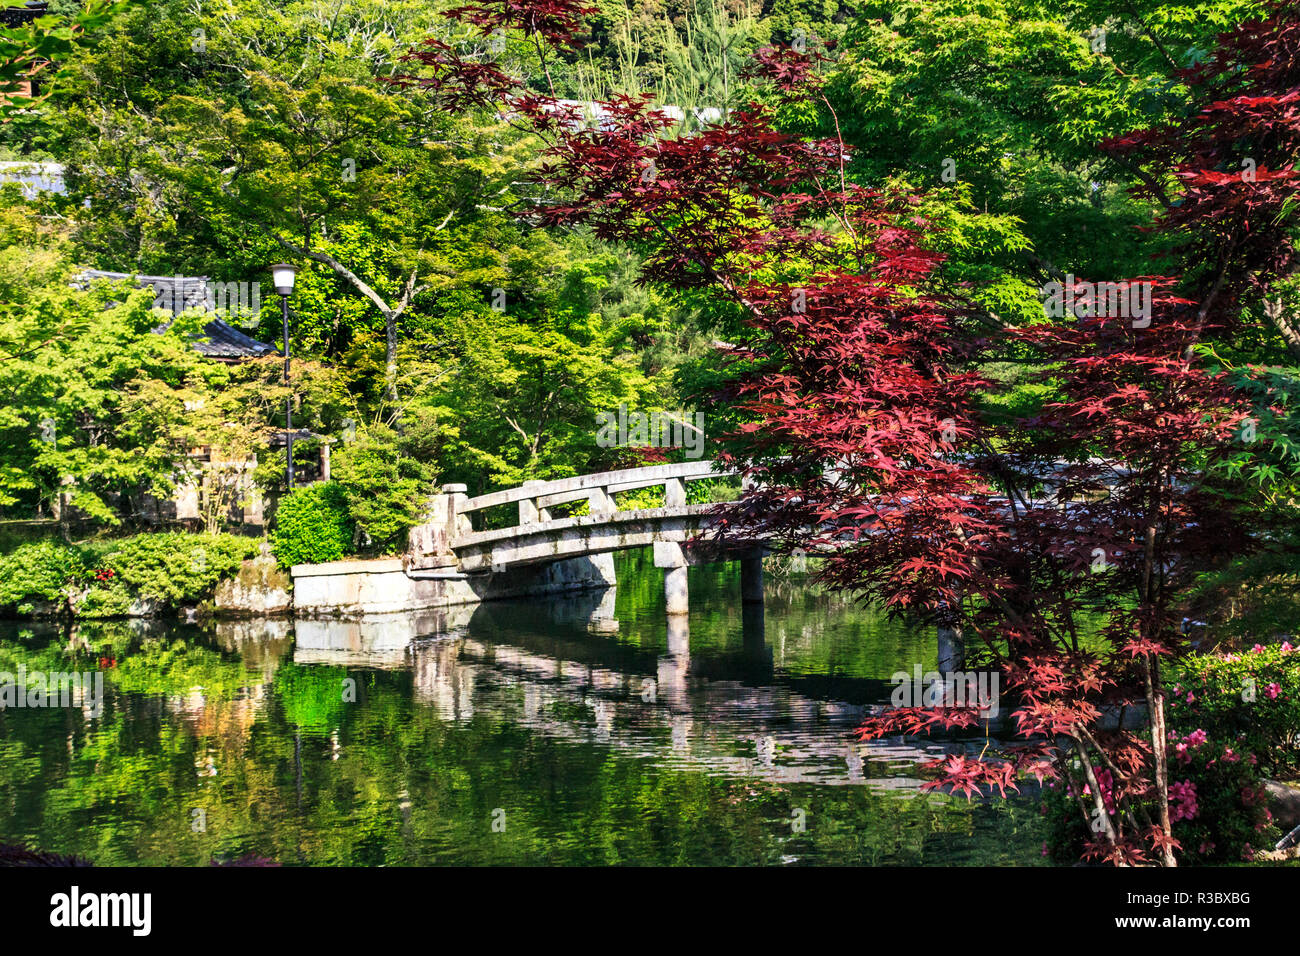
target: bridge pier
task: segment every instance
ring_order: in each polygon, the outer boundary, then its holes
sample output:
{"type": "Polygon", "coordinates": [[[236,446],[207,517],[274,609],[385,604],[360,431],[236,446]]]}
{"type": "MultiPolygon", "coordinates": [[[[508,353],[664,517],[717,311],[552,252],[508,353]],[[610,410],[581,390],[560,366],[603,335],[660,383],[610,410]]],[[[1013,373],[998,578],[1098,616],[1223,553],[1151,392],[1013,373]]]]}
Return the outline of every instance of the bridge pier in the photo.
{"type": "Polygon", "coordinates": [[[949,672],[963,670],[965,663],[965,646],[963,626],[959,614],[946,606],[937,624],[938,666],[940,672],[949,672]]]}
{"type": "Polygon", "coordinates": [[[753,663],[768,666],[772,664],[772,653],[767,645],[765,635],[765,610],[763,604],[750,602],[742,606],[742,645],[744,656],[753,663]]]}
{"type": "Polygon", "coordinates": [[[664,580],[666,611],[669,616],[687,614],[689,610],[688,562],[680,544],[673,542],[657,542],[653,544],[654,566],[664,569],[664,580]]]}
{"type": "Polygon", "coordinates": [[[687,679],[690,661],[689,646],[689,617],[683,614],[675,614],[667,617],[667,653],[657,660],[656,683],[658,696],[673,712],[689,711],[689,697],[687,691],[687,679]]]}
{"type": "Polygon", "coordinates": [[[960,625],[946,626],[941,624],[937,629],[938,651],[938,667],[941,673],[963,670],[965,661],[963,632],[960,625]]]}
{"type": "Polygon", "coordinates": [[[665,587],[666,613],[671,616],[680,615],[687,615],[689,611],[688,572],[687,566],[678,567],[665,569],[665,587]]]}
{"type": "Polygon", "coordinates": [[[742,558],[740,562],[741,566],[741,582],[742,602],[747,603],[754,603],[763,604],[763,568],[761,555],[742,558]]]}

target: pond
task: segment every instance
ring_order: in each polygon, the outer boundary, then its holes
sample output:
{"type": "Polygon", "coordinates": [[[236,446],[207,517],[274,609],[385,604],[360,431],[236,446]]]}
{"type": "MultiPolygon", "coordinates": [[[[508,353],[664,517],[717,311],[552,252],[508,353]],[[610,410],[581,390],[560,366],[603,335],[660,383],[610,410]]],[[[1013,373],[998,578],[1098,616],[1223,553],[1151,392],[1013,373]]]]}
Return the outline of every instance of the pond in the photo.
{"type": "Polygon", "coordinates": [[[815,587],[805,574],[768,575],[765,605],[741,608],[738,564],[692,567],[690,621],[671,625],[663,610],[662,574],[644,552],[618,555],[618,589],[351,622],[260,620],[195,625],[134,620],[79,624],[71,634],[18,622],[0,622],[0,672],[103,671],[100,708],[85,694],[61,706],[0,709],[0,841],[79,855],[99,865],[196,865],[256,858],[286,865],[689,864],[1040,865],[1043,836],[1036,799],[978,801],[920,791],[921,763],[950,752],[980,751],[985,739],[857,742],[853,730],[865,707],[888,701],[891,673],[937,664],[934,634],[902,626],[815,587]]]}

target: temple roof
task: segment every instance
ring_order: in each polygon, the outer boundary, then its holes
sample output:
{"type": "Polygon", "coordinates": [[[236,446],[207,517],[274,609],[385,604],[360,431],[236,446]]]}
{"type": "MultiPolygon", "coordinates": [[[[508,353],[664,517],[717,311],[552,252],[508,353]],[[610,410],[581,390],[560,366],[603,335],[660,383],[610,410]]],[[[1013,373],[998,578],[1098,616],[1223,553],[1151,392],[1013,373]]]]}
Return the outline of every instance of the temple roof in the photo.
{"type": "Polygon", "coordinates": [[[20,26],[48,13],[48,3],[43,0],[33,0],[23,6],[7,5],[0,9],[0,25],[10,28],[20,26]]]}
{"type": "MultiPolygon", "coordinates": [[[[215,299],[208,287],[208,277],[154,276],[96,270],[83,270],[80,279],[132,280],[138,288],[151,287],[156,294],[155,307],[165,309],[175,315],[191,309],[215,312],[215,299]]],[[[230,362],[280,353],[277,347],[258,341],[220,318],[214,318],[203,325],[205,340],[195,341],[194,346],[199,353],[216,360],[230,362]]],[[[171,323],[167,321],[153,330],[158,333],[165,331],[171,323]]]]}

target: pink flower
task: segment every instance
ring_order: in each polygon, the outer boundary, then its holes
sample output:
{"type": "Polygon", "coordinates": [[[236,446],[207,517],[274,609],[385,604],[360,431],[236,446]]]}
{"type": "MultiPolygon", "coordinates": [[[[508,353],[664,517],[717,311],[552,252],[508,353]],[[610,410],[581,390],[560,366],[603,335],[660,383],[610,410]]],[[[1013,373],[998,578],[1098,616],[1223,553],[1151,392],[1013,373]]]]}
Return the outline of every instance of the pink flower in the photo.
{"type": "Polygon", "coordinates": [[[1228,763],[1234,763],[1239,761],[1240,759],[1239,755],[1235,754],[1231,747],[1225,749],[1222,759],[1228,763]]]}
{"type": "Polygon", "coordinates": [[[1280,649],[1284,653],[1290,652],[1294,649],[1292,645],[1288,642],[1283,642],[1280,649]]]}
{"type": "Polygon", "coordinates": [[[1198,851],[1201,854],[1208,854],[1214,850],[1215,844],[1210,841],[1203,841],[1198,851]]]}
{"type": "Polygon", "coordinates": [[[1187,703],[1193,703],[1195,700],[1195,696],[1192,691],[1188,691],[1186,698],[1187,703]]]}
{"type": "Polygon", "coordinates": [[[1252,647],[1252,653],[1259,653],[1264,651],[1264,647],[1257,643],[1252,647]]]}
{"type": "Polygon", "coordinates": [[[1048,850],[1048,846],[1046,842],[1043,842],[1041,854],[1043,857],[1047,857],[1049,854],[1048,850]]]}
{"type": "Polygon", "coordinates": [[[1195,785],[1189,780],[1173,782],[1169,786],[1170,818],[1172,822],[1194,819],[1199,811],[1197,804],[1197,795],[1195,785]]]}
{"type": "Polygon", "coordinates": [[[1266,696],[1270,699],[1276,699],[1280,692],[1280,687],[1278,683],[1274,682],[1268,685],[1265,691],[1266,696]]]}

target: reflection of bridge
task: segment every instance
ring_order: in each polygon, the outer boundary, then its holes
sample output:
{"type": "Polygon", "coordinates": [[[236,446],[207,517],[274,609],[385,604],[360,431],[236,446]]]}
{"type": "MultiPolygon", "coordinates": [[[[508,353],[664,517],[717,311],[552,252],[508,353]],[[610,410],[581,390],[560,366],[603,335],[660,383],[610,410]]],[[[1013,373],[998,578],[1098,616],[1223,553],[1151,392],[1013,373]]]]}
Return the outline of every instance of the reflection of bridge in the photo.
{"type": "Polygon", "coordinates": [[[729,777],[784,784],[863,785],[915,795],[920,783],[919,765],[951,753],[967,752],[985,745],[985,739],[886,740],[858,742],[853,732],[865,712],[882,707],[891,686],[885,681],[841,679],[828,693],[815,684],[773,671],[771,646],[765,641],[762,606],[751,604],[745,609],[741,655],[697,660],[690,652],[686,616],[668,616],[666,646],[647,648],[592,636],[618,633],[613,589],[548,600],[544,606],[495,603],[357,622],[335,621],[296,622],[295,663],[411,670],[416,697],[449,721],[467,722],[486,715],[560,743],[600,746],[619,753],[729,777]]]}
{"type": "Polygon", "coordinates": [[[762,542],[728,542],[726,546],[698,539],[712,524],[713,504],[688,504],[687,483],[731,475],[708,462],[686,462],[586,475],[551,481],[529,481],[520,487],[469,498],[464,485],[448,485],[432,500],[430,520],[412,533],[412,551],[406,563],[407,576],[433,579],[472,574],[508,574],[512,569],[606,554],[620,550],[653,546],[655,566],[665,569],[666,604],[669,615],[688,612],[687,566],[726,559],[742,561],[742,596],[745,601],[762,602],[762,542]],[[511,505],[518,507],[518,522],[506,527],[475,530],[470,516],[511,505]],[[662,506],[620,511],[616,495],[661,486],[662,506]],[[586,514],[556,515],[561,509],[571,511],[585,503],[586,514]]]}

